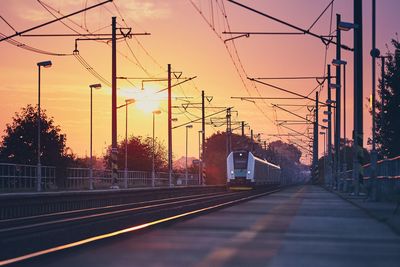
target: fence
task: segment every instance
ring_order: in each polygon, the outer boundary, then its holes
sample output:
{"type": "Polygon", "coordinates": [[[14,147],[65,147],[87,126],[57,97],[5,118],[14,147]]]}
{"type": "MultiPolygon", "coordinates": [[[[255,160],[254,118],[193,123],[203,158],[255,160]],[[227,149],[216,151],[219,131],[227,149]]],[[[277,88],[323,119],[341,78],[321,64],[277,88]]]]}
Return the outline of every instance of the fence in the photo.
{"type": "MultiPolygon", "coordinates": [[[[33,165],[14,164],[0,163],[0,191],[13,191],[18,190],[25,191],[29,191],[37,188],[37,166],[33,165]]],[[[55,188],[56,175],[56,168],[49,166],[41,166],[41,173],[42,177],[41,181],[43,189],[47,190],[55,188]]]]}
{"type": "MultiPolygon", "coordinates": [[[[376,183],[376,191],[378,199],[389,199],[398,198],[400,194],[400,156],[394,158],[381,160],[377,162],[377,167],[376,172],[377,176],[376,183]]],[[[371,194],[373,183],[371,176],[371,163],[362,166],[364,176],[361,182],[360,190],[367,195],[371,194]]],[[[349,170],[340,174],[343,182],[343,187],[344,191],[353,191],[353,187],[352,170],[349,170]]]]}
{"type": "MultiPolygon", "coordinates": [[[[31,165],[12,164],[0,163],[0,192],[27,191],[35,191],[37,187],[37,166],[31,165]]],[[[90,170],[87,168],[67,168],[63,177],[56,177],[56,167],[42,166],[41,169],[42,177],[41,182],[43,191],[70,189],[80,190],[89,189],[90,177],[89,179],[90,170]]],[[[126,171],[126,181],[128,187],[149,187],[153,186],[152,177],[152,172],[144,171],[126,171]]],[[[93,169],[93,185],[95,189],[100,189],[109,188],[113,183],[111,170],[93,169]]],[[[169,186],[169,177],[168,173],[162,172],[156,172],[154,176],[154,186],[159,187],[164,187],[169,186]]],[[[172,173],[172,185],[177,186],[186,186],[185,173],[172,173]]],[[[188,174],[187,185],[199,185],[198,174],[188,174]]],[[[117,185],[121,188],[124,188],[125,182],[125,171],[118,171],[117,185]]]]}

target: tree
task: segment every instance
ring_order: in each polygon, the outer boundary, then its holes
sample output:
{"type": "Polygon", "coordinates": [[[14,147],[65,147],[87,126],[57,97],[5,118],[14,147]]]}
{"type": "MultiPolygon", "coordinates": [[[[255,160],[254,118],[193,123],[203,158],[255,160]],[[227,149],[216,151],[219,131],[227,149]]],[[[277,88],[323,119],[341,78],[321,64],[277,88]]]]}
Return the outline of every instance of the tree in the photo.
{"type": "Polygon", "coordinates": [[[398,40],[392,39],[391,42],[394,48],[394,52],[387,52],[388,59],[386,59],[384,79],[384,89],[381,85],[382,77],[379,80],[379,88],[378,93],[381,101],[376,101],[376,106],[377,110],[376,117],[376,138],[378,151],[381,157],[394,157],[400,154],[400,142],[398,142],[400,135],[400,78],[400,44],[398,40]],[[382,97],[384,100],[384,104],[382,107],[382,97]]]}
{"type": "MultiPolygon", "coordinates": [[[[38,160],[37,153],[37,143],[38,139],[37,132],[37,108],[30,105],[28,105],[21,109],[20,113],[15,113],[15,115],[12,119],[12,123],[6,125],[5,134],[1,143],[0,150],[0,161],[8,163],[21,164],[36,165],[38,160]]],[[[60,133],[61,131],[60,127],[54,124],[53,118],[46,115],[46,110],[41,110],[41,116],[40,120],[41,124],[41,161],[42,165],[58,166],[63,164],[70,157],[64,153],[66,146],[66,136],[60,133]]]]}
{"type": "MultiPolygon", "coordinates": [[[[127,164],[128,170],[143,171],[152,171],[152,137],[133,136],[133,135],[128,138],[128,149],[127,153],[128,157],[128,161],[127,164]]],[[[155,171],[166,171],[168,167],[167,166],[167,151],[165,145],[157,139],[155,139],[155,150],[154,148],[155,156],[155,171]]],[[[123,169],[125,166],[125,139],[118,144],[117,151],[117,160],[119,169],[123,169]]],[[[107,153],[104,157],[104,161],[106,165],[106,168],[111,168],[111,158],[110,156],[111,148],[109,148],[107,153]]]]}

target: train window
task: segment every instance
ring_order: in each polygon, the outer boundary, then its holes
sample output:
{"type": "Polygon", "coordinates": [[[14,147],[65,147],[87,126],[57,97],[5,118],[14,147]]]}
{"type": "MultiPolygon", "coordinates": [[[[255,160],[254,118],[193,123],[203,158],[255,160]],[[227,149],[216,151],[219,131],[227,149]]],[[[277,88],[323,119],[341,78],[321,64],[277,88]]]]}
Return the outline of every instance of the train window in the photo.
{"type": "Polygon", "coordinates": [[[234,165],[234,169],[247,169],[248,155],[248,153],[246,152],[234,152],[233,155],[234,165]]]}

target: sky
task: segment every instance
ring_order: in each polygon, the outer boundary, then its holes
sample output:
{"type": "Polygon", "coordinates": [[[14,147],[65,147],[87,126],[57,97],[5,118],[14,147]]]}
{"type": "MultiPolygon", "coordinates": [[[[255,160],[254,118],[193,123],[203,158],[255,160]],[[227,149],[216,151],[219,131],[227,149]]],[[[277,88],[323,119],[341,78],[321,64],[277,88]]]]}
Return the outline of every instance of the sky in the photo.
{"type": "MultiPolygon", "coordinates": [[[[115,0],[102,6],[74,16],[62,23],[58,22],[30,32],[30,34],[55,34],[79,32],[111,33],[111,16],[116,16],[119,27],[131,27],[134,33],[150,33],[151,35],[137,35],[130,39],[118,40],[117,76],[124,77],[163,79],[167,77],[167,64],[171,64],[173,72],[182,72],[182,77],[197,77],[193,80],[173,88],[173,105],[182,107],[174,109],[174,127],[200,117],[202,112],[197,108],[185,109],[181,106],[188,102],[199,103],[202,89],[211,101],[207,103],[207,115],[219,111],[219,107],[233,107],[232,121],[246,121],[250,127],[246,127],[246,134],[250,135],[250,128],[264,140],[268,142],[280,139],[275,134],[287,134],[290,130],[276,125],[276,120],[297,120],[293,115],[272,107],[272,104],[311,104],[303,100],[258,100],[254,103],[230,97],[291,97],[291,95],[263,85],[250,82],[247,77],[323,76],[326,64],[330,63],[335,56],[335,48],[332,44],[327,49],[319,39],[306,35],[254,35],[225,42],[230,36],[222,31],[271,32],[294,32],[290,28],[244,9],[228,1],[182,0],[161,1],[157,0],[115,0]]],[[[67,137],[67,145],[77,156],[89,155],[90,84],[102,82],[102,88],[93,92],[93,130],[94,154],[101,156],[111,141],[111,88],[95,77],[71,54],[75,48],[75,37],[16,37],[14,40],[44,51],[70,55],[62,56],[47,55],[29,51],[5,42],[0,42],[0,96],[2,100],[2,111],[0,115],[0,129],[2,133],[16,112],[28,104],[37,105],[37,62],[51,60],[54,66],[42,70],[41,105],[60,127],[67,137]]],[[[152,110],[160,108],[161,114],[155,116],[156,136],[167,145],[166,93],[155,94],[166,86],[166,81],[144,82],[142,87],[141,79],[122,80],[118,81],[118,105],[122,105],[126,99],[135,98],[136,102],[128,107],[128,135],[152,136],[152,110]]],[[[0,20],[0,34],[9,35],[54,19],[45,7],[58,17],[101,2],[96,0],[17,0],[0,0],[0,14],[4,20],[0,20]]],[[[240,0],[239,2],[302,28],[308,28],[332,0],[288,0],[250,1],[240,0]]],[[[400,1],[394,0],[377,1],[377,46],[383,54],[387,52],[386,46],[399,30],[400,1]]],[[[368,97],[371,91],[371,1],[367,0],[363,2],[364,96],[364,143],[371,134],[371,118],[368,111],[368,97]]],[[[77,41],[78,54],[107,81],[111,81],[111,46],[106,41],[77,41]]],[[[331,8],[327,10],[312,28],[314,33],[326,35],[334,30],[336,13],[340,13],[343,21],[353,22],[353,0],[334,0],[331,25],[331,8]]],[[[353,54],[342,50],[342,58],[347,61],[347,102],[346,111],[347,129],[346,136],[351,137],[353,121],[353,54]]],[[[309,94],[317,85],[316,80],[269,80],[272,84],[303,94],[309,94]]],[[[176,159],[185,155],[186,126],[173,129],[173,152],[176,159]]],[[[193,128],[188,130],[188,155],[198,157],[200,123],[193,123],[193,128]]],[[[225,130],[222,113],[213,119],[214,125],[207,125],[206,137],[216,132],[225,130]]],[[[125,137],[125,110],[119,109],[118,114],[118,139],[122,141],[125,137]]],[[[342,42],[352,48],[353,32],[342,32],[342,42]]],[[[286,107],[300,116],[305,116],[310,112],[304,107],[286,107]]],[[[306,125],[296,125],[292,128],[302,133],[307,133],[306,125]]],[[[326,99],[326,88],[322,88],[320,100],[326,99]]],[[[323,152],[323,140],[320,140],[320,156],[323,152]]],[[[303,157],[303,162],[310,162],[310,157],[303,157]]],[[[282,135],[282,140],[289,141],[287,137],[282,135]]],[[[320,124],[324,117],[321,111],[320,124]]],[[[307,144],[299,143],[306,148],[307,144]]]]}

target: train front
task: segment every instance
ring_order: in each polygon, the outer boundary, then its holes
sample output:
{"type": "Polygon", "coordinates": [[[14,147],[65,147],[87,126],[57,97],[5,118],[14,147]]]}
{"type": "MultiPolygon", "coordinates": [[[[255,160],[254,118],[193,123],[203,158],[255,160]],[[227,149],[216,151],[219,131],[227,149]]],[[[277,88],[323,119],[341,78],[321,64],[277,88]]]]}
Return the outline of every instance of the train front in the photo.
{"type": "Polygon", "coordinates": [[[229,154],[227,158],[227,184],[228,188],[233,189],[241,190],[252,189],[253,185],[252,179],[249,179],[248,160],[249,162],[249,152],[245,151],[234,151],[229,154]]]}

